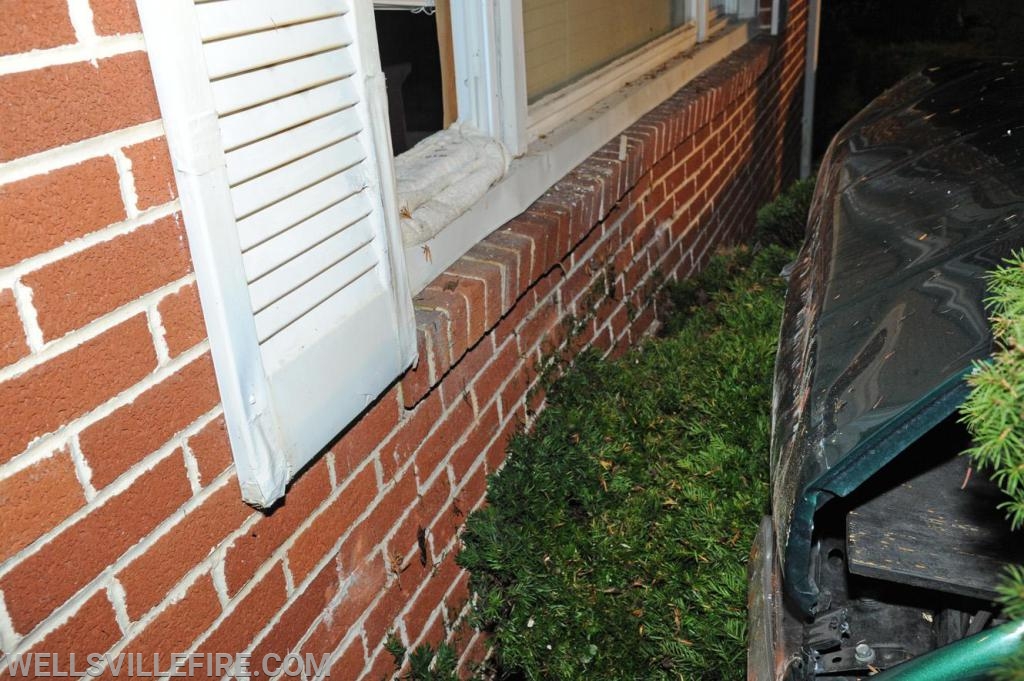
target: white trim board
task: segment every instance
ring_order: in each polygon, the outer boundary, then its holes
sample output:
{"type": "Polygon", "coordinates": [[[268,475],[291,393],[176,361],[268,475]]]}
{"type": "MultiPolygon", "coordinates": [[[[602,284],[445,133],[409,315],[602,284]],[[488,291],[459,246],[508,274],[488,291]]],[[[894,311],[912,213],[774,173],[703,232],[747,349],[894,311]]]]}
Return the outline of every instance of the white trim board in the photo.
{"type": "Polygon", "coordinates": [[[482,199],[435,237],[422,244],[405,247],[405,258],[412,292],[420,291],[480,240],[525,210],[556,182],[605,144],[701,73],[749,42],[759,31],[754,21],[732,23],[714,39],[693,52],[674,57],[649,78],[635,80],[601,101],[600,105],[570,120],[531,144],[527,153],[513,162],[508,175],[487,192],[482,199]]]}

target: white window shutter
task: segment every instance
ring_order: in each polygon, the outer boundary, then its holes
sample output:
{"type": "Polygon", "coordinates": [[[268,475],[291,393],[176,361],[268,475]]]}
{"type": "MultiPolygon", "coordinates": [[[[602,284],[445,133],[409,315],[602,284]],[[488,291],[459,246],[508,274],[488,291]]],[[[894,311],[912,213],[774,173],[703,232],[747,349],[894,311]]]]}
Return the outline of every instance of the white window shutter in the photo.
{"type": "Polygon", "coordinates": [[[415,359],[414,323],[399,234],[385,96],[370,0],[137,0],[176,174],[237,471],[245,500],[263,508],[283,496],[287,482],[415,359]]]}

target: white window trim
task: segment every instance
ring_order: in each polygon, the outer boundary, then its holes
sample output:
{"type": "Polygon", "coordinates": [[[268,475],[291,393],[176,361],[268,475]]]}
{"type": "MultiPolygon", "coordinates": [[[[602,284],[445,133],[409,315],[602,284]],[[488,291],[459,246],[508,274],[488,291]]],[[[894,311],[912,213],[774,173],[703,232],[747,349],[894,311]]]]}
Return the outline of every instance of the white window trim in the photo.
{"type": "Polygon", "coordinates": [[[599,115],[575,117],[530,146],[527,153],[514,161],[505,177],[491,188],[474,206],[437,235],[422,244],[405,246],[405,257],[412,291],[420,291],[468,250],[490,233],[522,212],[558,180],[613,138],[696,76],[748,42],[758,31],[750,22],[729,26],[716,41],[684,58],[673,59],[653,78],[632,84],[602,101],[599,115]]]}
{"type": "MultiPolygon", "coordinates": [[[[748,42],[759,31],[753,18],[756,13],[755,0],[731,0],[737,5],[739,22],[726,26],[724,20],[716,21],[717,38],[695,51],[697,26],[686,25],[615,61],[586,78],[527,107],[526,100],[522,28],[522,0],[489,0],[481,3],[453,3],[453,35],[458,83],[459,123],[466,123],[499,139],[517,156],[504,177],[495,184],[468,210],[433,237],[419,244],[405,244],[405,259],[412,292],[419,292],[481,239],[525,210],[556,182],[602,146],[699,74],[748,42]]],[[[707,0],[687,0],[703,4],[704,12],[695,14],[707,21],[707,0]]]]}
{"type": "Polygon", "coordinates": [[[687,23],[617,59],[596,71],[573,82],[571,86],[545,96],[528,107],[528,139],[532,142],[594,106],[626,85],[668,61],[673,57],[694,47],[698,41],[698,27],[691,23],[687,23]]]}

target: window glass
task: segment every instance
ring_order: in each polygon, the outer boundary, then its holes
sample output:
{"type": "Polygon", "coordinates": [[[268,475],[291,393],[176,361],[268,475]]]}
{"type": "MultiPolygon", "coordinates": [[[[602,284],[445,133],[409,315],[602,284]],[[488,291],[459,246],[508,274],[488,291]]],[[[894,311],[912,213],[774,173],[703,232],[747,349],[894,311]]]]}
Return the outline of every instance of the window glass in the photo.
{"type": "Polygon", "coordinates": [[[527,89],[528,98],[531,102],[572,82],[682,24],[686,19],[685,2],[678,0],[573,0],[523,0],[527,89]]]}
{"type": "Polygon", "coordinates": [[[380,57],[387,87],[391,136],[394,154],[401,154],[426,137],[446,127],[443,63],[439,41],[438,18],[434,11],[378,9],[375,15],[380,57]]]}

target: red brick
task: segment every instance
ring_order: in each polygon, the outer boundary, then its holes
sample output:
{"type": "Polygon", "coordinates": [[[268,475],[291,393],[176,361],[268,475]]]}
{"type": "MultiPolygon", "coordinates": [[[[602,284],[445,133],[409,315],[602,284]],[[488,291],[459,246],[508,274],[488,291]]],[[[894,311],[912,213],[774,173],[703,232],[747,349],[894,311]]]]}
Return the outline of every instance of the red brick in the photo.
{"type": "Polygon", "coordinates": [[[231,594],[236,593],[268,558],[329,495],[331,490],[327,466],[323,459],[318,459],[290,488],[282,503],[265,516],[245,534],[235,540],[229,549],[225,558],[225,575],[228,589],[231,594]]]}
{"type": "Polygon", "coordinates": [[[296,540],[294,544],[289,550],[289,566],[296,584],[303,581],[318,562],[323,559],[343,534],[371,504],[379,493],[374,466],[367,466],[348,481],[335,499],[296,540]]]}
{"type": "MultiPolygon", "coordinates": [[[[324,615],[302,647],[302,654],[312,653],[319,660],[321,655],[333,652],[349,633],[352,626],[364,613],[369,606],[378,596],[384,586],[387,576],[383,559],[378,556],[363,564],[355,571],[347,576],[344,587],[344,596],[322,608],[324,615]]],[[[338,569],[332,562],[324,569],[329,570],[338,569]]]]}
{"type": "Polygon", "coordinates": [[[70,21],[67,0],[9,0],[4,6],[4,20],[0,24],[0,55],[14,54],[35,49],[43,49],[74,43],[76,39],[74,29],[70,21]]]}
{"type": "Polygon", "coordinates": [[[487,474],[484,467],[480,466],[474,470],[472,474],[462,483],[462,487],[458,492],[456,497],[458,506],[464,513],[468,514],[477,508],[480,503],[484,498],[487,487],[487,474]]]}
{"type": "MultiPolygon", "coordinates": [[[[117,624],[112,606],[104,590],[101,590],[85,602],[69,620],[47,635],[41,642],[34,646],[27,652],[33,654],[49,654],[57,656],[63,672],[68,672],[71,654],[75,655],[76,668],[81,671],[87,667],[87,656],[91,653],[105,653],[121,638],[121,631],[117,624]]],[[[9,667],[0,677],[4,681],[14,678],[28,678],[24,675],[12,675],[9,667]]],[[[50,673],[40,677],[52,675],[53,670],[51,666],[50,673]]]]}
{"type": "Polygon", "coordinates": [[[317,619],[328,608],[339,592],[339,575],[334,565],[328,563],[305,589],[281,614],[279,619],[252,652],[252,669],[262,670],[275,662],[266,658],[271,655],[276,655],[278,661],[282,660],[291,652],[317,619]]]}
{"type": "MultiPolygon", "coordinates": [[[[131,168],[137,199],[137,209],[142,210],[174,200],[177,196],[176,184],[166,139],[160,137],[128,147],[123,150],[131,163],[131,168]]],[[[126,2],[126,5],[134,6],[134,3],[126,2]]]]}
{"type": "Polygon", "coordinates": [[[175,215],[57,261],[26,276],[23,281],[33,289],[33,302],[38,312],[40,325],[47,339],[59,337],[155,289],[189,273],[191,267],[183,230],[175,215]]]}
{"type": "Polygon", "coordinates": [[[339,554],[342,566],[348,569],[361,565],[364,561],[376,548],[393,528],[396,522],[417,499],[415,478],[407,472],[387,490],[371,516],[366,518],[357,525],[343,543],[339,554]]]}
{"type": "Polygon", "coordinates": [[[118,175],[114,161],[109,157],[99,157],[74,165],[5,185],[0,186],[0,268],[12,265],[27,258],[47,251],[69,241],[124,219],[126,215],[120,192],[118,175]]]}
{"type": "Polygon", "coordinates": [[[500,423],[496,400],[491,405],[475,422],[464,443],[457,448],[450,461],[453,474],[457,484],[470,468],[479,460],[483,458],[488,444],[495,433],[500,423]]]}
{"type": "Polygon", "coordinates": [[[191,284],[164,298],[159,304],[158,309],[164,331],[164,337],[171,357],[175,357],[205,339],[207,335],[199,297],[195,285],[191,284]]]}
{"type": "Polygon", "coordinates": [[[518,296],[519,291],[517,285],[519,254],[514,250],[494,245],[485,240],[477,244],[467,252],[463,259],[458,261],[490,268],[492,273],[488,276],[497,278],[496,286],[488,285],[488,297],[492,296],[492,287],[498,302],[496,312],[498,319],[508,310],[518,296]]]}
{"type": "Polygon", "coordinates": [[[426,381],[418,380],[403,381],[403,397],[405,408],[410,409],[421,401],[429,391],[451,367],[452,361],[450,350],[450,324],[448,312],[443,310],[416,308],[415,313],[420,366],[417,373],[430,371],[426,381]]]}
{"type": "Polygon", "coordinates": [[[80,437],[81,448],[92,472],[91,483],[98,489],[104,487],[145,457],[165,444],[175,434],[215,407],[220,402],[211,358],[207,353],[140,395],[131,403],[118,409],[102,420],[83,431],[80,437]]]}
{"type": "Polygon", "coordinates": [[[135,3],[131,0],[90,0],[93,12],[94,26],[98,35],[128,34],[141,32],[141,28],[135,3]]]}
{"type": "Polygon", "coordinates": [[[435,390],[412,411],[407,413],[390,440],[386,442],[381,451],[381,461],[385,475],[385,480],[390,480],[420,446],[442,414],[441,398],[439,392],[435,390]]]}
{"type": "MultiPolygon", "coordinates": [[[[423,554],[419,546],[419,534],[421,530],[426,531],[431,525],[434,519],[448,504],[451,494],[451,487],[446,475],[441,474],[419,498],[406,518],[399,526],[389,542],[388,555],[409,558],[422,562],[423,554]]],[[[431,556],[436,554],[437,544],[431,549],[431,538],[425,538],[426,560],[432,562],[431,556]]]]}
{"type": "Polygon", "coordinates": [[[481,282],[483,289],[483,307],[474,309],[471,301],[471,313],[484,331],[491,329],[497,322],[503,313],[502,300],[502,272],[498,265],[487,262],[480,262],[462,258],[450,267],[448,271],[458,277],[465,282],[481,282]],[[476,313],[479,309],[483,314],[476,313]]]}
{"type": "Polygon", "coordinates": [[[237,654],[247,648],[255,636],[280,609],[286,601],[286,586],[282,566],[277,563],[245,597],[238,601],[233,611],[224,619],[204,642],[197,652],[204,653],[220,653],[237,654]]]}
{"type": "Polygon", "coordinates": [[[407,370],[401,379],[402,400],[405,407],[410,410],[423,399],[432,388],[432,382],[429,361],[430,349],[425,331],[417,326],[417,348],[418,360],[416,365],[407,370]]]}
{"type": "Polygon", "coordinates": [[[439,424],[436,429],[423,444],[416,456],[415,464],[418,477],[421,481],[431,477],[433,473],[441,462],[452,450],[454,446],[474,421],[474,415],[472,405],[464,400],[458,400],[455,406],[439,424]]]}
{"type": "Polygon", "coordinates": [[[444,595],[454,583],[460,572],[460,568],[455,564],[454,557],[450,556],[441,563],[440,569],[435,569],[404,617],[406,632],[412,642],[419,640],[424,633],[425,628],[431,617],[439,610],[444,595]]]}
{"type": "Polygon", "coordinates": [[[137,620],[163,599],[170,590],[185,574],[206,557],[231,533],[236,530],[253,511],[241,501],[237,481],[232,479],[186,515],[166,534],[159,539],[144,553],[130,563],[117,576],[125,590],[128,614],[132,620],[137,620]]]}
{"type": "Polygon", "coordinates": [[[449,408],[456,400],[466,398],[470,385],[482,369],[494,355],[493,336],[485,336],[477,345],[466,354],[444,379],[441,384],[442,398],[445,408],[449,408]]]}
{"type": "Polygon", "coordinates": [[[529,278],[530,282],[536,281],[551,267],[555,265],[560,258],[556,254],[558,234],[556,229],[550,226],[520,215],[496,233],[502,234],[507,232],[527,238],[533,242],[533,263],[529,278]]]}
{"type": "Polygon", "coordinates": [[[343,479],[370,457],[375,450],[385,441],[399,423],[399,408],[396,392],[390,389],[367,411],[345,432],[331,448],[335,458],[335,464],[338,477],[343,479]]]}
{"type": "MultiPolygon", "coordinates": [[[[169,656],[174,652],[182,652],[188,650],[196,639],[211,626],[221,612],[220,604],[210,576],[204,574],[192,585],[181,599],[169,605],[134,638],[122,651],[126,654],[141,654],[148,665],[155,654],[159,654],[165,665],[169,662],[169,656]]],[[[116,677],[108,666],[104,679],[116,677]]]]}
{"type": "Polygon", "coordinates": [[[497,398],[500,389],[504,382],[512,376],[520,360],[520,354],[515,339],[509,339],[495,352],[493,360],[483,369],[478,374],[472,388],[479,403],[486,403],[497,398]]]}
{"type": "Polygon", "coordinates": [[[199,471],[200,484],[206,485],[219,475],[231,465],[233,460],[225,422],[223,417],[218,417],[189,439],[187,444],[197,463],[199,471]]]}
{"type": "Polygon", "coordinates": [[[0,368],[9,365],[29,354],[29,350],[13,293],[10,289],[0,290],[0,368]]]}
{"type": "Polygon", "coordinates": [[[409,600],[409,592],[404,589],[399,581],[395,580],[383,593],[365,620],[364,629],[369,650],[373,650],[378,644],[383,642],[386,635],[396,627],[398,615],[409,600]]]}
{"type": "Polygon", "coordinates": [[[325,678],[330,678],[346,680],[351,679],[357,679],[366,665],[363,643],[359,638],[355,638],[347,645],[345,650],[335,660],[325,678]]]}
{"type": "Polygon", "coordinates": [[[359,677],[359,681],[379,681],[393,678],[397,670],[394,659],[387,650],[381,647],[377,651],[369,665],[369,668],[359,677]]]}
{"type": "Polygon", "coordinates": [[[0,162],[9,160],[157,119],[160,115],[146,52],[137,51],[99,60],[96,66],[89,62],[79,62],[12,74],[0,77],[0,117],[5,121],[4,134],[0,139],[0,162]]]}
{"type": "Polygon", "coordinates": [[[16,631],[24,633],[30,631],[52,612],[152,530],[192,495],[180,452],[176,452],[144,474],[123,492],[115,496],[61,533],[39,551],[19,563],[0,580],[0,586],[5,594],[7,608],[16,631]]]}
{"type": "Polygon", "coordinates": [[[480,243],[511,251],[516,255],[517,267],[512,288],[511,304],[515,302],[521,294],[527,290],[531,281],[531,274],[533,270],[533,242],[531,238],[502,229],[491,233],[480,243]]]}
{"type": "Polygon", "coordinates": [[[77,479],[71,459],[66,449],[23,470],[0,482],[0,505],[9,521],[0,524],[0,562],[4,561],[51,529],[84,504],[85,500],[83,491],[77,479]]]}
{"type": "Polygon", "coordinates": [[[137,316],[23,374],[0,384],[0,404],[4,404],[4,418],[0,420],[0,464],[22,451],[35,437],[53,431],[102,403],[139,381],[156,366],[156,358],[147,324],[144,315],[137,316]]]}
{"type": "Polygon", "coordinates": [[[476,339],[471,337],[471,313],[467,297],[458,292],[461,280],[444,273],[436,279],[415,298],[415,306],[422,309],[443,311],[449,319],[448,331],[450,336],[447,343],[442,342],[437,350],[442,355],[447,348],[451,363],[457,362],[472,342],[476,339]]]}

